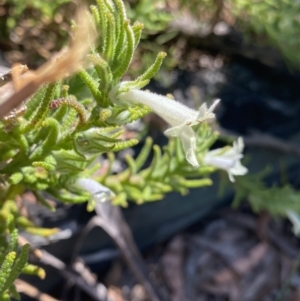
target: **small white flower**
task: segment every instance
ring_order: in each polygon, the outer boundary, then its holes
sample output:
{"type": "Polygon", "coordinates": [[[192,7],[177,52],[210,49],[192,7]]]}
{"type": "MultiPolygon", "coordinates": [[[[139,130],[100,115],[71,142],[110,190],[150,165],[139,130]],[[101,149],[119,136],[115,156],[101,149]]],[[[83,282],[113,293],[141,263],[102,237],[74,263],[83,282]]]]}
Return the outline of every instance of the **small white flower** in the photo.
{"type": "Polygon", "coordinates": [[[121,93],[117,95],[116,88],[111,91],[110,96],[113,101],[118,102],[122,101],[145,105],[149,107],[169,124],[173,126],[164,132],[166,136],[179,137],[182,143],[186,156],[188,162],[195,167],[200,167],[196,155],[196,135],[192,127],[193,126],[212,118],[215,118],[213,111],[219,102],[219,99],[214,102],[210,108],[207,108],[206,103],[202,104],[199,111],[194,110],[177,101],[171,99],[167,97],[146,91],[134,89],[129,90],[131,91],[121,93]]]}
{"type": "Polygon", "coordinates": [[[244,146],[243,139],[239,136],[238,140],[233,143],[233,146],[226,150],[226,148],[223,148],[210,151],[204,156],[203,161],[205,164],[213,166],[227,171],[229,176],[230,181],[234,182],[234,176],[240,175],[244,175],[248,172],[247,168],[242,165],[240,161],[243,157],[243,154],[242,154],[244,146]]]}
{"type": "Polygon", "coordinates": [[[286,210],[286,214],[290,221],[293,225],[293,231],[296,236],[300,236],[300,216],[295,211],[291,210],[286,210]]]}
{"type": "Polygon", "coordinates": [[[114,195],[114,193],[108,188],[102,185],[93,179],[87,178],[81,178],[76,181],[75,185],[81,189],[86,191],[90,193],[93,197],[96,202],[100,202],[101,203],[109,201],[114,195]]]}

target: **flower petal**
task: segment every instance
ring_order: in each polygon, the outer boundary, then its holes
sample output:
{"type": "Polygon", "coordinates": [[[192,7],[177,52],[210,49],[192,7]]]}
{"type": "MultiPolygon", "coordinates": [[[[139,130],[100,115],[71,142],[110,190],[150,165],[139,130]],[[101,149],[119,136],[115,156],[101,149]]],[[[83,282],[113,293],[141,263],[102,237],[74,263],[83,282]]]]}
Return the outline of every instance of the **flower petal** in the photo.
{"type": "Polygon", "coordinates": [[[164,134],[169,137],[179,137],[184,129],[185,127],[185,125],[178,125],[180,126],[175,126],[168,129],[164,131],[164,134]]]}
{"type": "Polygon", "coordinates": [[[290,221],[293,225],[293,231],[297,237],[298,236],[300,235],[300,218],[299,214],[292,210],[286,210],[286,214],[290,221]]]}
{"type": "Polygon", "coordinates": [[[209,108],[207,111],[207,113],[212,113],[216,107],[220,102],[221,100],[220,99],[216,99],[213,103],[209,108]]]}
{"type": "Polygon", "coordinates": [[[220,99],[218,99],[213,102],[213,104],[208,108],[207,109],[207,104],[205,103],[202,104],[199,109],[199,113],[197,119],[200,123],[201,122],[208,119],[215,118],[215,114],[211,112],[213,112],[213,111],[219,103],[220,101],[220,99]]]}
{"type": "Polygon", "coordinates": [[[202,105],[200,106],[197,119],[198,119],[205,116],[205,115],[207,111],[208,110],[207,105],[206,103],[202,103],[204,104],[200,104],[202,105]]]}
{"type": "Polygon", "coordinates": [[[196,155],[196,135],[194,131],[191,127],[184,125],[179,125],[181,126],[177,126],[167,129],[164,133],[166,136],[179,137],[182,143],[184,151],[185,152],[187,161],[193,166],[195,167],[199,167],[199,164],[196,155]]]}
{"type": "Polygon", "coordinates": [[[240,161],[236,161],[235,165],[230,169],[230,172],[234,175],[245,175],[248,171],[248,169],[244,166],[242,165],[240,161]]]}
{"type": "Polygon", "coordinates": [[[243,140],[240,136],[237,141],[234,142],[231,148],[216,149],[212,151],[210,151],[204,156],[203,161],[205,164],[213,166],[227,171],[230,181],[234,182],[234,177],[232,176],[239,175],[245,175],[248,171],[248,169],[242,165],[240,161],[243,157],[242,153],[244,146],[243,140]]]}
{"type": "Polygon", "coordinates": [[[214,156],[216,157],[210,156],[205,156],[203,160],[205,164],[220,168],[220,169],[224,169],[227,170],[235,166],[236,161],[229,158],[224,157],[220,156],[214,156]]]}
{"type": "Polygon", "coordinates": [[[235,182],[235,180],[233,176],[230,172],[229,170],[228,172],[229,179],[231,182],[235,182]]]}
{"type": "Polygon", "coordinates": [[[185,151],[187,161],[193,166],[195,167],[199,167],[199,164],[196,155],[196,135],[194,131],[191,127],[187,127],[187,125],[182,132],[179,137],[182,143],[184,151],[185,151]]]}
{"type": "Polygon", "coordinates": [[[81,179],[77,179],[76,184],[79,188],[89,192],[92,195],[96,202],[105,202],[110,200],[114,195],[114,193],[108,188],[102,185],[93,179],[89,178],[79,178],[81,179]]]}

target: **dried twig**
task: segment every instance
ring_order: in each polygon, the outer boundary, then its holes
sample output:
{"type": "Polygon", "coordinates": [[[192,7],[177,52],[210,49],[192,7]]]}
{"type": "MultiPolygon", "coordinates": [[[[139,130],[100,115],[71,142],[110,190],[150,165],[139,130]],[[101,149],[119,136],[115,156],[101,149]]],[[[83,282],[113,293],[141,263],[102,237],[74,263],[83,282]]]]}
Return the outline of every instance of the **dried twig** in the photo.
{"type": "MultiPolygon", "coordinates": [[[[243,136],[244,142],[246,146],[253,147],[258,147],[270,149],[281,152],[282,153],[293,155],[293,156],[300,157],[300,148],[292,143],[269,134],[263,133],[257,131],[253,131],[247,136],[243,136]]],[[[216,127],[222,136],[229,136],[233,138],[237,138],[238,136],[236,133],[232,132],[220,127],[216,127]]]]}
{"type": "Polygon", "coordinates": [[[271,135],[258,132],[254,132],[251,136],[247,137],[245,137],[245,144],[249,146],[256,146],[274,149],[283,153],[293,155],[299,157],[300,157],[300,148],[295,145],[294,145],[288,141],[275,137],[271,135]]]}
{"type": "Polygon", "coordinates": [[[37,288],[22,280],[18,279],[17,278],[14,282],[14,283],[16,286],[18,292],[26,295],[39,301],[58,301],[58,300],[44,293],[40,292],[37,288]]]}
{"type": "MultiPolygon", "coordinates": [[[[75,265],[75,270],[66,266],[66,264],[57,258],[46,251],[33,248],[31,250],[39,262],[52,267],[56,269],[60,272],[62,276],[85,292],[97,301],[109,301],[107,297],[107,291],[104,285],[98,283],[92,275],[88,268],[83,264],[79,264],[75,265]]],[[[23,237],[19,235],[19,241],[20,245],[24,245],[28,241],[23,237]]]]}
{"type": "Polygon", "coordinates": [[[138,281],[144,286],[145,290],[152,301],[159,301],[167,299],[160,295],[161,294],[155,282],[149,277],[149,273],[140,253],[135,243],[130,229],[123,217],[120,208],[111,204],[110,202],[105,202],[103,203],[97,203],[95,210],[98,215],[92,218],[80,237],[74,252],[73,260],[77,256],[82,243],[87,234],[93,227],[98,226],[104,229],[111,237],[119,248],[122,254],[124,259],[138,281]]]}
{"type": "Polygon", "coordinates": [[[17,65],[8,71],[7,73],[3,74],[0,75],[0,87],[1,87],[10,82],[13,80],[13,75],[14,71],[16,71],[21,75],[28,71],[28,67],[25,65],[17,65]]]}

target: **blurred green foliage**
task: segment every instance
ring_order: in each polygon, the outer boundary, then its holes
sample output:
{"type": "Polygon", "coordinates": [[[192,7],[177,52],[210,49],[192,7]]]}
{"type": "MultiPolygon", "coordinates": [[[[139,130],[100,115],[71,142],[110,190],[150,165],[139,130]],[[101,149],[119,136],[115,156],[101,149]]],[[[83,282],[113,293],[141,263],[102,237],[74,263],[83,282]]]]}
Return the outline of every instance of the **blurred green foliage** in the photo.
{"type": "Polygon", "coordinates": [[[300,2],[288,0],[257,0],[255,1],[249,0],[178,0],[182,8],[188,8],[190,12],[200,20],[212,23],[222,20],[229,21],[237,30],[242,32],[251,42],[260,45],[270,45],[278,49],[282,54],[289,65],[299,68],[300,64],[300,57],[299,53],[300,41],[299,37],[300,31],[300,2]]]}
{"type": "MultiPolygon", "coordinates": [[[[4,4],[10,6],[9,15],[7,22],[8,28],[11,30],[16,26],[18,19],[28,11],[31,10],[37,12],[43,18],[44,22],[48,22],[53,19],[59,7],[63,4],[71,2],[71,0],[56,0],[50,1],[30,0],[26,0],[22,1],[18,0],[4,0],[4,4]]],[[[32,17],[30,20],[32,22],[32,26],[34,26],[38,20],[32,17]]]]}
{"type": "Polygon", "coordinates": [[[280,0],[267,0],[259,1],[237,0],[228,0],[231,6],[233,15],[234,14],[238,21],[236,25],[243,29],[247,33],[251,34],[255,33],[261,42],[270,44],[277,48],[283,55],[292,67],[294,63],[298,68],[300,65],[300,56],[299,52],[300,42],[299,36],[300,32],[300,1],[280,0]]]}
{"type": "Polygon", "coordinates": [[[300,212],[300,201],[299,203],[300,192],[296,191],[295,189],[288,185],[282,185],[284,186],[275,185],[269,188],[265,183],[265,177],[270,171],[268,168],[258,174],[251,175],[247,175],[243,177],[239,177],[236,181],[235,186],[235,197],[233,203],[233,207],[236,208],[243,202],[245,201],[249,202],[253,211],[257,213],[263,212],[267,212],[276,217],[285,217],[288,210],[298,213],[300,212]]]}
{"type": "Polygon", "coordinates": [[[19,62],[35,67],[39,66],[44,60],[50,58],[52,52],[60,49],[68,37],[69,20],[72,18],[75,11],[75,5],[69,0],[42,1],[38,0],[28,0],[24,1],[16,0],[0,0],[0,47],[5,53],[5,57],[9,64],[19,62]]]}
{"type": "MultiPolygon", "coordinates": [[[[169,23],[176,18],[180,17],[182,10],[187,10],[201,22],[212,26],[219,20],[229,21],[235,28],[244,33],[246,37],[254,43],[262,45],[271,45],[280,51],[290,66],[294,65],[298,67],[300,63],[300,58],[298,54],[300,23],[299,17],[300,11],[300,1],[274,0],[253,1],[247,0],[180,0],[176,1],[166,0],[129,0],[125,2],[129,18],[134,21],[138,20],[146,26],[139,47],[137,56],[144,67],[153,59],[152,52],[165,51],[169,54],[163,66],[173,68],[179,64],[176,54],[176,43],[178,36],[178,31],[170,30],[169,23]]],[[[23,35],[36,41],[33,48],[25,43],[25,49],[46,58],[49,52],[60,47],[65,40],[67,23],[65,21],[73,15],[74,9],[70,0],[41,1],[37,0],[26,1],[14,0],[1,0],[3,7],[2,17],[0,19],[0,44],[5,44],[5,48],[9,46],[19,50],[24,42],[23,35]],[[48,43],[44,42],[48,34],[48,43]],[[21,29],[26,27],[25,34],[21,29]],[[30,34],[33,27],[37,28],[30,34]],[[19,47],[14,46],[15,42],[19,47]]],[[[137,75],[135,65],[131,71],[135,75],[137,75]]],[[[18,57],[10,59],[15,61],[18,57]]]]}
{"type": "Polygon", "coordinates": [[[129,18],[134,21],[138,21],[144,24],[145,29],[143,35],[157,33],[165,30],[169,23],[172,19],[172,15],[166,10],[166,5],[165,1],[140,0],[138,1],[131,2],[131,5],[125,2],[126,4],[127,13],[129,18]]]}

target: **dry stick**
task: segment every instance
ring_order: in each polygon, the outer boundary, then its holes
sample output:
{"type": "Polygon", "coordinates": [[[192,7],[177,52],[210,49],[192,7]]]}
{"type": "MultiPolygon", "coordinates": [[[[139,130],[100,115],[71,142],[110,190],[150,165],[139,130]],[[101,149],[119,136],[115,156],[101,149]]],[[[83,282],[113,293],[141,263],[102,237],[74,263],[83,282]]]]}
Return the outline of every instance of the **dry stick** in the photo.
{"type": "MultiPolygon", "coordinates": [[[[243,137],[245,145],[251,147],[258,147],[267,148],[298,157],[300,157],[300,148],[296,145],[293,144],[288,141],[278,138],[269,134],[262,133],[257,131],[253,131],[249,136],[245,136],[243,137]]],[[[239,136],[235,134],[235,133],[220,127],[217,127],[217,129],[223,137],[224,136],[237,138],[239,136]]]]}
{"type": "Polygon", "coordinates": [[[13,80],[13,73],[16,71],[21,75],[28,71],[28,67],[25,65],[17,65],[8,71],[7,73],[3,74],[0,75],[0,87],[1,87],[10,82],[13,80]]]}
{"type": "Polygon", "coordinates": [[[94,282],[90,281],[93,277],[88,269],[84,266],[84,273],[82,273],[83,265],[78,266],[77,269],[81,268],[81,274],[79,275],[73,271],[68,268],[63,262],[49,253],[43,250],[42,252],[43,254],[42,258],[40,258],[40,262],[51,266],[59,270],[62,275],[68,280],[73,283],[92,297],[98,301],[109,301],[107,297],[107,291],[104,285],[100,284],[95,281],[94,282]],[[86,275],[89,275],[88,279],[82,278],[86,275]]]}
{"type": "MultiPolygon", "coordinates": [[[[82,264],[77,264],[76,271],[74,271],[66,266],[66,264],[51,254],[44,250],[40,250],[32,247],[31,251],[40,262],[46,265],[48,265],[58,270],[61,274],[64,277],[72,283],[79,287],[83,291],[84,291],[93,298],[97,301],[109,301],[107,297],[107,291],[104,285],[90,280],[95,278],[92,276],[90,271],[82,264]]],[[[20,245],[23,245],[28,242],[23,236],[19,236],[18,240],[20,245]]]]}
{"type": "Polygon", "coordinates": [[[35,92],[36,92],[41,85],[41,83],[38,83],[33,81],[31,82],[30,82],[24,87],[20,90],[12,95],[9,99],[0,104],[0,118],[3,117],[21,104],[26,98],[30,96],[35,92]]]}
{"type": "Polygon", "coordinates": [[[114,206],[109,202],[102,203],[98,203],[95,209],[97,216],[93,217],[88,224],[82,233],[75,248],[73,256],[73,260],[79,252],[79,250],[84,239],[87,234],[93,227],[98,226],[104,229],[111,237],[119,248],[122,254],[124,259],[138,281],[144,286],[145,290],[152,301],[161,301],[167,299],[160,295],[159,289],[149,276],[147,268],[135,243],[130,229],[123,217],[120,209],[118,206],[114,206]]]}
{"type": "Polygon", "coordinates": [[[98,217],[102,224],[102,228],[111,236],[121,251],[124,258],[134,274],[137,279],[141,282],[152,301],[158,301],[166,299],[162,297],[156,284],[152,280],[149,276],[149,273],[145,265],[141,255],[136,245],[129,227],[122,215],[120,208],[116,206],[113,206],[109,201],[104,203],[98,203],[95,209],[98,217]]]}
{"type": "Polygon", "coordinates": [[[40,291],[35,287],[24,281],[19,279],[16,279],[14,282],[18,292],[26,295],[39,301],[60,301],[40,291]]]}
{"type": "Polygon", "coordinates": [[[295,156],[300,157],[300,148],[287,141],[278,138],[271,135],[257,132],[254,132],[253,134],[248,137],[245,137],[245,144],[249,146],[257,146],[274,149],[283,153],[290,154],[295,156]]]}

